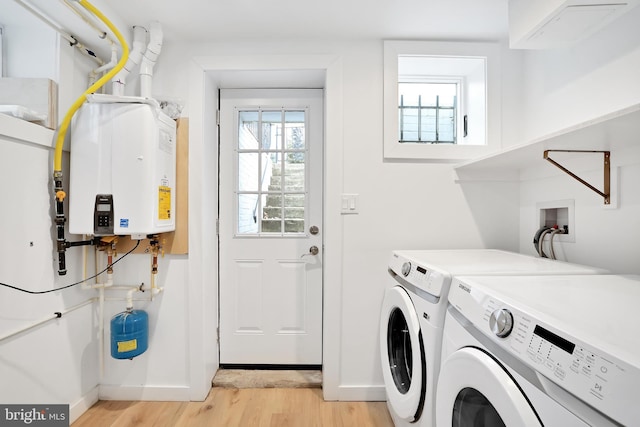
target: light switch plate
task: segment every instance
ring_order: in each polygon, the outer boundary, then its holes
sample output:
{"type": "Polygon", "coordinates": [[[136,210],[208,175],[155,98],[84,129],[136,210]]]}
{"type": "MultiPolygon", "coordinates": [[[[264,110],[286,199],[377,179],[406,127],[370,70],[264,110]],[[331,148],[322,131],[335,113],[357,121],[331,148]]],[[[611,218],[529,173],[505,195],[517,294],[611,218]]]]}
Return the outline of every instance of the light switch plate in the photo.
{"type": "Polygon", "coordinates": [[[343,192],[342,197],[341,214],[359,214],[358,207],[358,200],[359,194],[344,194],[343,192]]]}

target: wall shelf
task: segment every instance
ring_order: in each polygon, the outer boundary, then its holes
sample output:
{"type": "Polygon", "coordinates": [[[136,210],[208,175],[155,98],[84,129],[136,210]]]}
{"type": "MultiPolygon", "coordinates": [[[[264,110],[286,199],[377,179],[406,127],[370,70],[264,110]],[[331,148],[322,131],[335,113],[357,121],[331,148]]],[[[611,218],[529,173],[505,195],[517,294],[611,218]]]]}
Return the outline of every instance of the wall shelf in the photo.
{"type": "Polygon", "coordinates": [[[54,131],[43,126],[4,114],[0,114],[0,136],[18,141],[39,145],[50,148],[54,148],[55,145],[53,139],[54,131]]]}
{"type": "Polygon", "coordinates": [[[519,181],[523,170],[529,168],[546,163],[542,157],[545,150],[579,150],[610,151],[614,160],[617,151],[634,146],[640,146],[640,103],[627,108],[587,121],[526,143],[510,147],[502,151],[460,164],[454,167],[457,177],[457,182],[474,181],[519,181]]]}

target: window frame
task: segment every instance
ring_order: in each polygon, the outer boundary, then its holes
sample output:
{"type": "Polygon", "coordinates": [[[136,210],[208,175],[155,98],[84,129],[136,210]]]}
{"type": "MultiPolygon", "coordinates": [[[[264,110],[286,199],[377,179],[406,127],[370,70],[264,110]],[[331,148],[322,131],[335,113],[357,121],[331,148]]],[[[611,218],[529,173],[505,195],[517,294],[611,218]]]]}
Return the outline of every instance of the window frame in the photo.
{"type": "MultiPolygon", "coordinates": [[[[500,47],[499,43],[485,42],[397,41],[386,40],[382,43],[384,48],[383,129],[383,158],[390,160],[408,160],[442,162],[456,162],[480,157],[501,149],[501,114],[500,47]],[[483,58],[485,62],[485,133],[483,145],[407,143],[399,141],[398,86],[399,81],[398,56],[421,56],[439,58],[483,58]]],[[[467,90],[464,86],[461,90],[467,90]]]]}

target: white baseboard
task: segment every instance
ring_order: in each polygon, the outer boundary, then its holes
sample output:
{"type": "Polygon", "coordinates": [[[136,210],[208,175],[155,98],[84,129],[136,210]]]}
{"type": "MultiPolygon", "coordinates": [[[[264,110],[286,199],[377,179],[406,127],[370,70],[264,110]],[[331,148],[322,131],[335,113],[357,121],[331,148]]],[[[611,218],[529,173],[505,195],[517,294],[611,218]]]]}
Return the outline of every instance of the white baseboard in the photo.
{"type": "Polygon", "coordinates": [[[186,386],[171,386],[167,387],[145,386],[129,386],[107,385],[99,385],[99,400],[118,400],[147,401],[190,401],[190,387],[186,386]]]}
{"type": "Polygon", "coordinates": [[[350,386],[340,385],[338,391],[338,401],[386,401],[386,391],[385,386],[350,386]]]}
{"type": "Polygon", "coordinates": [[[70,425],[74,422],[92,406],[99,401],[99,386],[96,386],[83,396],[75,402],[70,405],[69,411],[70,425]]]}

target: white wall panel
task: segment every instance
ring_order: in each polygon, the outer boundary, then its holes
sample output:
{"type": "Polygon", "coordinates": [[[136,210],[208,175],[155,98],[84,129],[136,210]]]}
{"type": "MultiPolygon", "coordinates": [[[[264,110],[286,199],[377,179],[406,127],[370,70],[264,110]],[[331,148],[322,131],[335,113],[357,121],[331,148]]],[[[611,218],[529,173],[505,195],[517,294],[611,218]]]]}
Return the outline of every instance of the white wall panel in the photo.
{"type": "Polygon", "coordinates": [[[640,102],[640,81],[637,70],[640,69],[640,28],[637,24],[640,20],[640,8],[636,8],[620,18],[612,25],[570,48],[526,52],[525,57],[524,79],[525,87],[523,100],[524,106],[524,130],[522,142],[536,138],[629,106],[640,102]]]}
{"type": "MultiPolygon", "coordinates": [[[[485,186],[455,184],[451,165],[405,162],[383,162],[382,154],[382,43],[378,41],[358,42],[294,42],[293,41],[213,43],[190,46],[166,44],[158,67],[156,86],[169,96],[185,99],[189,82],[174,77],[184,74],[183,68],[192,56],[239,55],[281,55],[338,54],[342,57],[343,70],[344,164],[334,164],[328,159],[328,174],[343,173],[342,192],[359,194],[360,215],[342,216],[344,261],[340,284],[333,283],[329,286],[341,286],[341,301],[327,302],[342,306],[341,335],[331,338],[339,341],[341,366],[340,385],[377,386],[383,383],[379,364],[378,333],[379,312],[386,281],[388,256],[392,249],[432,248],[492,247],[515,250],[518,246],[518,185],[503,183],[485,186]]],[[[504,97],[509,97],[516,93],[515,84],[507,86],[504,97]]],[[[212,112],[205,112],[204,118],[211,116],[212,112]]]]}
{"type": "MultiPolygon", "coordinates": [[[[640,80],[637,75],[640,65],[640,8],[635,8],[611,25],[571,48],[530,52],[525,53],[524,126],[523,137],[527,140],[636,104],[640,103],[640,80]]],[[[637,237],[640,233],[640,210],[637,187],[640,177],[640,150],[637,145],[611,152],[612,174],[617,173],[615,167],[619,165],[619,205],[616,209],[604,208],[602,198],[569,176],[558,172],[549,178],[527,178],[521,183],[520,204],[520,251],[535,254],[532,242],[538,222],[536,203],[567,199],[575,200],[575,242],[556,244],[559,257],[568,261],[592,265],[623,273],[639,273],[638,258],[640,247],[637,237]]],[[[592,167],[581,166],[577,156],[565,154],[566,166],[598,188],[602,188],[602,163],[593,159],[592,167]]],[[[526,170],[523,177],[536,176],[526,170]]]]}
{"type": "MultiPolygon", "coordinates": [[[[49,290],[76,282],[82,277],[82,249],[74,248],[67,252],[67,267],[69,271],[66,276],[57,276],[57,255],[55,251],[55,237],[52,216],[51,162],[53,150],[47,147],[48,139],[32,143],[0,135],[0,179],[6,183],[4,193],[7,202],[0,212],[3,236],[0,240],[0,282],[34,291],[49,290]]],[[[0,342],[0,401],[8,403],[24,403],[43,404],[66,403],[73,405],[89,395],[96,397],[93,391],[98,384],[98,325],[94,305],[90,304],[43,325],[0,342]]],[[[16,331],[30,324],[50,317],[56,312],[65,310],[96,296],[95,292],[76,288],[40,295],[30,295],[0,286],[0,336],[16,331]]],[[[68,157],[65,152],[63,169],[68,172],[68,157]]],[[[12,120],[3,120],[3,126],[10,125],[12,120]]]]}

